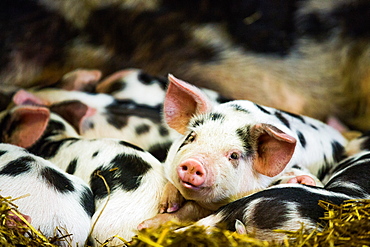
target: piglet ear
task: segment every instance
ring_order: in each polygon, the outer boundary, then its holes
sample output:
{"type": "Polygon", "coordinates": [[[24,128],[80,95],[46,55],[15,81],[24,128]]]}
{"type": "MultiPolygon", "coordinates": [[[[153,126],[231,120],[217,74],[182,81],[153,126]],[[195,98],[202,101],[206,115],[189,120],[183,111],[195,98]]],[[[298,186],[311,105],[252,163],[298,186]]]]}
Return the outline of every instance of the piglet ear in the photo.
{"type": "Polygon", "coordinates": [[[84,119],[94,114],[95,113],[95,109],[89,107],[85,104],[77,100],[74,100],[70,101],[65,101],[60,103],[54,104],[50,106],[50,111],[56,113],[64,119],[75,128],[75,129],[79,134],[83,134],[84,131],[82,122],[83,123],[84,119]]]}
{"type": "Polygon", "coordinates": [[[257,136],[257,154],[254,160],[253,166],[256,171],[262,174],[267,176],[272,177],[277,175],[284,170],[286,166],[290,161],[295,149],[296,143],[296,139],[280,130],[274,126],[267,124],[256,124],[251,130],[252,135],[257,136]]]}
{"type": "Polygon", "coordinates": [[[109,76],[105,78],[101,81],[99,83],[96,87],[96,92],[101,93],[107,93],[109,94],[111,90],[111,87],[114,82],[126,77],[128,75],[138,71],[137,69],[128,69],[124,70],[118,71],[109,76]]]}
{"type": "Polygon", "coordinates": [[[94,87],[102,77],[102,72],[98,70],[77,69],[77,70],[72,71],[64,75],[61,80],[58,84],[59,87],[65,90],[74,91],[72,90],[79,91],[89,91],[85,88],[94,87]]]}
{"type": "Polygon", "coordinates": [[[207,97],[201,90],[196,87],[176,78],[172,75],[168,75],[169,83],[164,103],[164,113],[165,119],[168,125],[183,135],[186,132],[187,126],[191,118],[196,114],[200,114],[208,112],[212,109],[212,105],[210,101],[207,97]]]}
{"type": "Polygon", "coordinates": [[[31,147],[43,134],[47,126],[49,120],[50,114],[49,110],[45,107],[26,105],[22,105],[24,106],[19,106],[13,109],[9,121],[6,125],[6,129],[4,138],[4,142],[16,145],[25,148],[31,147]]]}
{"type": "Polygon", "coordinates": [[[39,98],[31,93],[22,89],[16,92],[13,97],[13,102],[17,105],[37,105],[41,106],[45,105],[49,105],[49,102],[39,98]]]}

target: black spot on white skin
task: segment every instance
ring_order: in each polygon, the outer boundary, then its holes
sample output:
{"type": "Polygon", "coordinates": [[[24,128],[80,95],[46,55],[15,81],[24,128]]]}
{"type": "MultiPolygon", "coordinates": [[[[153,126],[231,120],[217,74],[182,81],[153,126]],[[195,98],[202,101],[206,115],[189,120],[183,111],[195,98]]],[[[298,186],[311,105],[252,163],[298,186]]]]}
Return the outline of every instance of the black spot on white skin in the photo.
{"type": "Polygon", "coordinates": [[[43,138],[37,142],[31,147],[28,150],[32,153],[43,158],[48,159],[55,157],[55,156],[59,151],[62,146],[67,143],[69,145],[80,140],[77,138],[67,138],[57,141],[51,141],[43,138]]]}
{"type": "Polygon", "coordinates": [[[331,144],[333,152],[334,162],[338,162],[344,158],[344,148],[341,144],[336,141],[333,141],[331,144]]]}
{"type": "Polygon", "coordinates": [[[92,158],[96,157],[99,153],[99,151],[97,151],[93,153],[92,158]]]}
{"type": "Polygon", "coordinates": [[[313,129],[318,130],[318,128],[314,125],[310,124],[310,125],[313,129]]]}
{"type": "Polygon", "coordinates": [[[169,149],[172,144],[172,142],[167,142],[165,143],[159,143],[152,146],[148,149],[149,154],[150,153],[161,162],[165,161],[169,149]]]}
{"type": "Polygon", "coordinates": [[[204,118],[198,118],[200,119],[196,119],[192,121],[191,126],[191,127],[195,127],[200,126],[204,124],[205,120],[204,118]]]}
{"type": "Polygon", "coordinates": [[[146,85],[150,85],[154,83],[155,82],[155,78],[152,76],[146,73],[140,72],[138,76],[138,80],[141,82],[146,85]]]}
{"type": "Polygon", "coordinates": [[[237,104],[232,104],[230,105],[234,110],[242,112],[249,114],[250,112],[250,111],[237,104]]]}
{"type": "Polygon", "coordinates": [[[263,112],[270,115],[271,113],[263,107],[261,105],[254,103],[255,106],[263,112]]]}
{"type": "Polygon", "coordinates": [[[107,191],[103,181],[100,177],[96,175],[97,171],[105,179],[112,192],[117,189],[121,189],[125,191],[134,191],[140,186],[142,178],[151,168],[151,165],[144,160],[138,156],[127,154],[119,154],[110,162],[109,166],[99,167],[94,173],[91,178],[90,183],[93,193],[96,199],[103,198],[107,195],[107,191]]]}
{"type": "Polygon", "coordinates": [[[290,128],[290,124],[288,120],[282,115],[280,111],[277,111],[276,110],[275,115],[286,127],[290,128]]]}
{"type": "Polygon", "coordinates": [[[215,121],[219,120],[223,121],[225,118],[226,117],[222,114],[218,113],[210,113],[209,118],[210,120],[215,121]]]}
{"type": "Polygon", "coordinates": [[[8,152],[9,151],[4,150],[0,150],[0,157],[8,152]]]}
{"type": "Polygon", "coordinates": [[[299,131],[297,131],[297,134],[301,144],[304,149],[306,146],[306,140],[303,134],[299,131]]]}
{"type": "MultiPolygon", "coordinates": [[[[115,101],[105,107],[106,114],[108,118],[113,118],[112,121],[116,118],[123,117],[135,116],[149,119],[157,123],[161,123],[162,120],[161,115],[162,104],[156,105],[157,106],[152,106],[144,104],[139,104],[132,100],[120,100],[116,99],[115,101]]],[[[108,122],[114,125],[114,123],[108,122]]]]}
{"type": "Polygon", "coordinates": [[[250,126],[246,126],[242,128],[238,128],[236,131],[236,133],[240,140],[243,145],[244,149],[247,154],[247,155],[252,152],[253,152],[252,148],[252,144],[250,132],[250,126]]]}
{"type": "Polygon", "coordinates": [[[161,125],[158,127],[158,131],[162,137],[165,137],[169,135],[169,130],[163,125],[161,125]]]}
{"type": "Polygon", "coordinates": [[[42,177],[45,181],[49,185],[54,188],[61,193],[73,192],[75,189],[72,182],[63,174],[56,170],[49,167],[45,167],[47,168],[42,169],[41,174],[42,177]]]}
{"type": "Polygon", "coordinates": [[[306,123],[304,119],[301,115],[298,115],[290,112],[279,110],[282,112],[294,118],[295,118],[303,123],[306,123]]]}
{"type": "Polygon", "coordinates": [[[221,123],[224,121],[225,117],[225,115],[216,112],[212,112],[201,116],[196,117],[192,119],[189,125],[192,127],[197,127],[202,125],[209,121],[221,121],[221,123]]]}
{"type": "Polygon", "coordinates": [[[76,158],[72,160],[69,164],[66,170],[66,172],[70,174],[74,174],[76,170],[77,166],[78,158],[76,158]]]}
{"type": "Polygon", "coordinates": [[[16,159],[11,161],[3,167],[0,171],[0,175],[15,176],[25,173],[31,170],[32,166],[33,165],[29,163],[35,162],[35,159],[29,156],[23,156],[25,157],[20,157],[16,159]]]}
{"type": "Polygon", "coordinates": [[[95,211],[95,207],[94,198],[92,191],[87,187],[85,187],[81,194],[80,201],[80,203],[84,209],[87,214],[91,217],[92,217],[95,211]]]}
{"type": "Polygon", "coordinates": [[[333,167],[333,163],[329,162],[328,161],[326,156],[324,153],[323,157],[323,161],[324,161],[316,175],[319,180],[321,180],[325,178],[325,177],[331,169],[333,167]]]}
{"type": "Polygon", "coordinates": [[[146,124],[142,124],[138,126],[135,129],[135,131],[137,135],[141,135],[149,132],[150,130],[150,126],[146,124]]]}
{"type": "Polygon", "coordinates": [[[135,145],[124,141],[120,141],[119,144],[124,146],[132,148],[138,151],[145,152],[143,149],[135,145]]]}
{"type": "Polygon", "coordinates": [[[120,80],[117,80],[111,83],[110,84],[106,89],[105,87],[104,93],[109,94],[113,94],[117,92],[123,91],[126,87],[126,82],[122,81],[124,80],[118,79],[120,80]]]}
{"type": "Polygon", "coordinates": [[[95,126],[93,122],[90,122],[87,127],[87,129],[93,129],[95,126]]]}

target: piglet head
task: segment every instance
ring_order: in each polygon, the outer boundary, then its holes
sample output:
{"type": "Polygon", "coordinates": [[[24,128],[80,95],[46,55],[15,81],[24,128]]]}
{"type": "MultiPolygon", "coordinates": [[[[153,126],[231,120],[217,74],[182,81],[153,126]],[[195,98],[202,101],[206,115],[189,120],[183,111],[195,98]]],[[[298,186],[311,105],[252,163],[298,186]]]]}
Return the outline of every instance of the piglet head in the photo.
{"type": "Polygon", "coordinates": [[[213,107],[205,95],[198,89],[182,81],[170,76],[164,107],[165,118],[168,125],[185,136],[174,142],[169,151],[165,166],[165,172],[167,177],[186,199],[196,201],[206,208],[213,210],[230,201],[267,187],[274,177],[283,171],[290,161],[295,149],[296,139],[275,126],[267,123],[261,123],[252,118],[235,103],[213,107]]]}
{"type": "Polygon", "coordinates": [[[0,142],[13,144],[22,147],[27,148],[33,145],[43,134],[47,127],[50,116],[49,110],[45,107],[40,106],[24,105],[13,107],[9,112],[3,112],[1,118],[0,123],[1,127],[2,125],[1,132],[0,142]]]}
{"type": "Polygon", "coordinates": [[[80,91],[92,91],[91,89],[95,87],[95,86],[99,81],[102,75],[102,72],[98,70],[78,69],[76,69],[64,75],[56,86],[57,86],[63,89],[73,91],[73,90],[80,91]]]}

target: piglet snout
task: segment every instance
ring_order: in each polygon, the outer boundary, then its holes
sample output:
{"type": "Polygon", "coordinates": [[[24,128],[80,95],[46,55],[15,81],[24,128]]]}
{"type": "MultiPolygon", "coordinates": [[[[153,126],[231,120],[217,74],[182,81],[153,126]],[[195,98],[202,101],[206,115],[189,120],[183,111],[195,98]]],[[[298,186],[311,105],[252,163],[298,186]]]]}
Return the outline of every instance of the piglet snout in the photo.
{"type": "Polygon", "coordinates": [[[183,186],[187,188],[192,188],[200,186],[205,182],[206,178],[206,172],[203,166],[198,160],[192,159],[187,159],[178,166],[177,171],[179,177],[183,183],[183,186]]]}

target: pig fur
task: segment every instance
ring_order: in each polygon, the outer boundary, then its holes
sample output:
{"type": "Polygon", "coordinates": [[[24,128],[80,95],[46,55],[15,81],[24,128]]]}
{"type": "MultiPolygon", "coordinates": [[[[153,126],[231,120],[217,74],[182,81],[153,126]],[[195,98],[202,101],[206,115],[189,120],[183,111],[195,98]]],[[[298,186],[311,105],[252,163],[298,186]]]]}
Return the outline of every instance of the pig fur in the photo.
{"type": "Polygon", "coordinates": [[[322,229],[323,225],[322,219],[326,210],[318,205],[319,200],[333,203],[339,205],[347,200],[358,199],[370,199],[370,184],[368,178],[370,175],[370,168],[369,135],[356,140],[350,145],[352,150],[356,146],[359,153],[354,154],[341,162],[328,174],[329,180],[323,188],[309,186],[297,184],[288,186],[284,185],[277,185],[265,190],[243,198],[226,205],[213,214],[195,223],[198,226],[204,226],[209,232],[214,226],[223,227],[241,233],[249,233],[254,234],[258,238],[266,240],[283,240],[285,234],[281,233],[273,232],[274,229],[279,229],[291,231],[298,231],[303,225],[306,230],[322,229]],[[265,211],[269,209],[273,209],[267,215],[265,211]]]}
{"type": "Polygon", "coordinates": [[[18,210],[25,215],[29,216],[32,226],[48,238],[57,237],[63,239],[54,243],[62,246],[83,246],[90,232],[91,224],[91,218],[94,212],[94,202],[92,193],[88,185],[79,178],[66,173],[49,161],[37,156],[33,155],[22,148],[14,145],[0,143],[0,194],[5,197],[19,198],[13,202],[18,206],[18,210]]]}
{"type": "MultiPolygon", "coordinates": [[[[144,220],[155,216],[158,211],[162,190],[166,182],[163,173],[162,164],[150,154],[139,147],[118,139],[107,138],[93,139],[85,139],[80,137],[74,129],[66,121],[56,114],[50,112],[46,107],[29,105],[20,105],[2,113],[0,123],[4,127],[1,142],[7,142],[26,147],[29,151],[54,163],[68,173],[81,178],[91,187],[95,200],[96,210],[92,218],[94,225],[91,237],[94,244],[102,243],[113,236],[117,235],[128,241],[137,233],[137,226],[144,220]],[[28,137],[25,142],[24,136],[28,137]]],[[[118,244],[123,242],[115,237],[109,244],[118,244]]]]}
{"type": "Polygon", "coordinates": [[[199,89],[170,75],[170,81],[164,105],[164,114],[168,125],[183,135],[171,147],[164,167],[167,178],[180,192],[188,200],[194,200],[202,206],[209,209],[214,210],[219,206],[244,195],[266,188],[275,179],[284,172],[296,165],[306,168],[314,175],[321,179],[330,168],[341,158],[343,149],[346,141],[341,134],[329,126],[317,120],[259,105],[249,101],[234,101],[214,106],[199,89]]]}

